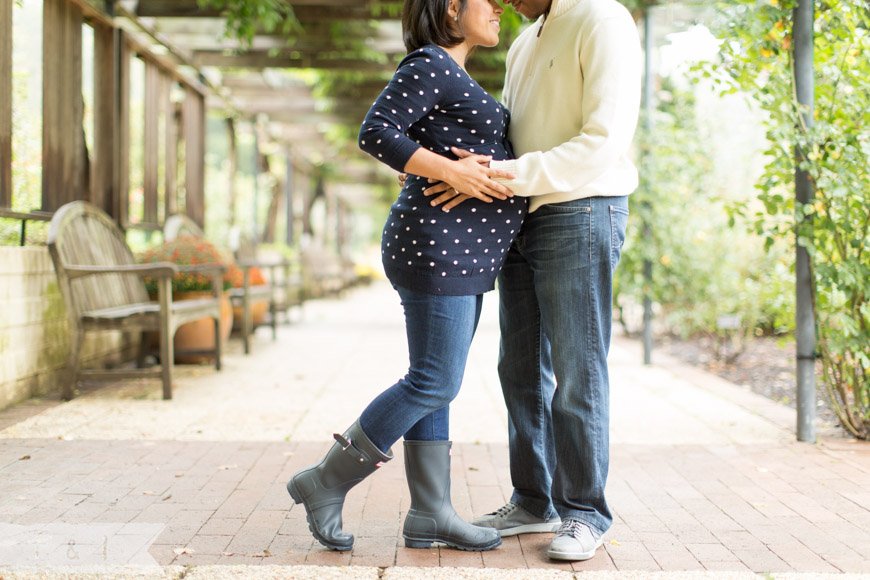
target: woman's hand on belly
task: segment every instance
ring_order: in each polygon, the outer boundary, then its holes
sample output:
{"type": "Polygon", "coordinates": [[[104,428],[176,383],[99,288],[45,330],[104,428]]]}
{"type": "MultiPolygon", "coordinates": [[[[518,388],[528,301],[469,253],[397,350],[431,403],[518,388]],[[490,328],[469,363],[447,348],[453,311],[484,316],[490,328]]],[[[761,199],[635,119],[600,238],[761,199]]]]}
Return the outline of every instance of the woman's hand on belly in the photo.
{"type": "MultiPolygon", "coordinates": [[[[423,191],[424,195],[428,197],[438,195],[429,204],[434,207],[443,204],[442,211],[446,212],[463,202],[474,197],[491,203],[491,199],[484,199],[479,196],[466,193],[445,182],[439,182],[429,179],[434,185],[423,191]]],[[[478,155],[465,150],[453,147],[452,151],[460,160],[474,158],[476,162],[488,169],[488,175],[489,179],[495,178],[514,179],[514,175],[508,172],[489,168],[490,156],[478,155]]],[[[506,186],[501,186],[508,191],[507,197],[512,197],[513,193],[506,186]]],[[[506,197],[499,197],[500,200],[506,197]]]]}
{"type": "Polygon", "coordinates": [[[503,200],[513,196],[513,192],[507,187],[492,179],[503,172],[488,167],[492,156],[463,152],[459,159],[453,160],[425,149],[421,147],[410,157],[404,168],[405,172],[431,178],[448,183],[455,190],[479,199],[489,204],[495,199],[503,200]]]}

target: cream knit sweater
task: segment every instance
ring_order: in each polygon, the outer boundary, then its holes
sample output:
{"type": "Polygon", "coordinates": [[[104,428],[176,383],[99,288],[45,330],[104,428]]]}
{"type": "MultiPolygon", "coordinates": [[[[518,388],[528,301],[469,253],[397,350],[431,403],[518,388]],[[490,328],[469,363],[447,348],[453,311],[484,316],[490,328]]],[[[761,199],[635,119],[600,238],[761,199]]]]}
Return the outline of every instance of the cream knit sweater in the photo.
{"type": "Polygon", "coordinates": [[[636,25],[627,10],[615,0],[553,0],[550,12],[521,33],[508,52],[503,102],[511,112],[509,137],[518,160],[491,161],[491,167],[510,171],[516,175],[516,180],[499,180],[521,196],[531,196],[529,210],[533,211],[542,205],[596,196],[623,196],[635,191],[638,183],[637,171],[628,154],[638,120],[642,65],[642,56],[636,25]]]}

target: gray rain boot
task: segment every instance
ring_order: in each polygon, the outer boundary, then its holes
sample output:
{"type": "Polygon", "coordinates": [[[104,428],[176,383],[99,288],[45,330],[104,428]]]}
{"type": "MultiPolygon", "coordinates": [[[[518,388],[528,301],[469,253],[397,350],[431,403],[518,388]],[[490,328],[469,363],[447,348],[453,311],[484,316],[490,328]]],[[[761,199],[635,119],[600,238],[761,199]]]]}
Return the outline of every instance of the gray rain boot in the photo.
{"type": "Polygon", "coordinates": [[[287,484],[287,489],[296,504],[303,503],[306,510],[309,529],[320,543],[329,548],[340,551],[351,550],[354,540],[353,535],[342,531],[342,508],[347,492],[383,464],[394,457],[390,450],[386,456],[368,439],[357,421],[342,435],[334,434],[336,442],[321,461],[296,473],[287,484]]]}
{"type": "Polygon", "coordinates": [[[453,508],[450,497],[450,454],[452,441],[404,441],[405,469],[411,497],[411,505],[404,523],[403,534],[406,548],[429,548],[433,542],[440,542],[461,550],[474,551],[485,551],[499,546],[502,542],[499,532],[492,528],[485,528],[472,525],[460,518],[453,508]]]}

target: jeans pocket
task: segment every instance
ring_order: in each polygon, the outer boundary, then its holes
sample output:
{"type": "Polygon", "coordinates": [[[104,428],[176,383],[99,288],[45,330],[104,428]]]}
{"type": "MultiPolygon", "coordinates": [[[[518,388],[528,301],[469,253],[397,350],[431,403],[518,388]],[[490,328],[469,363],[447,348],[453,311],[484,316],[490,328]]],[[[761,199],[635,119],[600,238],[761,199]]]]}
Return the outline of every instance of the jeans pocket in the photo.
{"type": "Polygon", "coordinates": [[[625,240],[627,223],[629,214],[629,210],[625,207],[610,205],[609,208],[611,228],[611,267],[615,268],[620,259],[622,250],[625,240]]]}

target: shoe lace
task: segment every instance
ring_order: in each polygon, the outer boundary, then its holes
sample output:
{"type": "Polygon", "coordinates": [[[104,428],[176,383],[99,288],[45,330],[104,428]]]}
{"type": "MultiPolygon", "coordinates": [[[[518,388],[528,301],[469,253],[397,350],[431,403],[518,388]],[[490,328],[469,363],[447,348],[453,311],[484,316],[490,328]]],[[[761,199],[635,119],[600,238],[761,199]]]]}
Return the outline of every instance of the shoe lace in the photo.
{"type": "Polygon", "coordinates": [[[564,519],[556,535],[557,536],[572,536],[579,539],[580,536],[583,530],[587,527],[585,523],[577,519],[564,519]]]}
{"type": "Polygon", "coordinates": [[[505,517],[517,509],[517,505],[511,502],[509,502],[497,510],[497,511],[492,514],[497,517],[505,517]]]}

